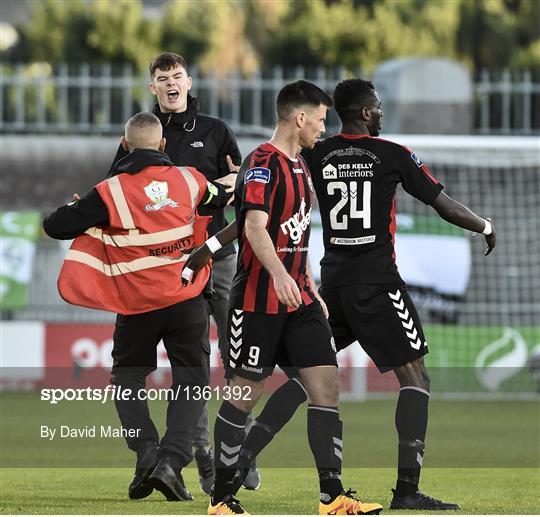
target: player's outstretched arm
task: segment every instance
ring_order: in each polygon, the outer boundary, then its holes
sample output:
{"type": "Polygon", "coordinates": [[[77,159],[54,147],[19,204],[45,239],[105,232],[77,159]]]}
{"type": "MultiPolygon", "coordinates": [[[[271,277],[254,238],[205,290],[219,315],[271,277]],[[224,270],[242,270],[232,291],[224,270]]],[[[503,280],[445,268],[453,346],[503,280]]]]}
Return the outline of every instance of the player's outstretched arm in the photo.
{"type": "Polygon", "coordinates": [[[496,245],[496,232],[490,218],[485,219],[477,215],[464,205],[447,196],[444,192],[440,192],[432,204],[433,207],[443,219],[462,228],[478,233],[483,233],[485,237],[487,246],[484,255],[489,255],[496,245]]]}
{"type": "Polygon", "coordinates": [[[227,226],[218,232],[212,237],[207,240],[204,244],[192,252],[183,269],[182,274],[182,282],[184,286],[194,281],[199,272],[209,261],[212,257],[214,253],[237,238],[237,232],[236,219],[227,226]]]}
{"type": "Polygon", "coordinates": [[[245,235],[258,259],[268,272],[271,275],[278,300],[289,307],[298,308],[302,302],[300,291],[295,281],[288,273],[276,254],[275,247],[266,229],[266,225],[268,220],[268,214],[261,210],[248,210],[246,214],[245,227],[245,235]]]}

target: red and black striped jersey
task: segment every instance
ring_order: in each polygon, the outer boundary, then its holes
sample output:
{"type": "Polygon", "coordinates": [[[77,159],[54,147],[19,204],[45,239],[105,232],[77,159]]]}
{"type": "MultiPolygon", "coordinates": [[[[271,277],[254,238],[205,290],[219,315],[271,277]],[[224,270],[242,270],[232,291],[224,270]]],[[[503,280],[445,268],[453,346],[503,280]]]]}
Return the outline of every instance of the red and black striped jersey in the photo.
{"type": "Polygon", "coordinates": [[[399,182],[410,195],[430,205],[444,188],[430,173],[428,169],[410,149],[390,141],[365,135],[352,135],[338,134],[317,143],[313,150],[306,150],[302,153],[313,175],[313,181],[321,214],[325,252],[321,265],[321,281],[323,285],[334,286],[349,284],[380,284],[401,281],[395,261],[394,240],[396,225],[395,215],[396,209],[395,195],[399,182]]]}
{"type": "Polygon", "coordinates": [[[294,310],[280,303],[277,298],[271,277],[258,259],[244,233],[244,228],[246,212],[250,210],[261,210],[269,214],[266,229],[275,247],[276,253],[290,275],[296,282],[300,290],[304,306],[308,305],[316,299],[309,285],[306,270],[311,221],[312,199],[312,183],[309,171],[300,154],[293,160],[269,143],[265,143],[253,151],[244,161],[238,175],[235,191],[239,249],[237,271],[233,281],[230,297],[230,306],[252,312],[261,312],[271,314],[286,313],[294,310]]]}

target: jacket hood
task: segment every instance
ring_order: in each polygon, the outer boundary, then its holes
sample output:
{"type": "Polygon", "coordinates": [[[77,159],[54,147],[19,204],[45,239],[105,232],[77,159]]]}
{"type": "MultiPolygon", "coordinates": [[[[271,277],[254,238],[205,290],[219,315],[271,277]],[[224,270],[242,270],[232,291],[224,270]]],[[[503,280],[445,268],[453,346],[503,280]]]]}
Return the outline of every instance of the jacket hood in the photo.
{"type": "Polygon", "coordinates": [[[195,123],[195,119],[199,111],[199,100],[188,93],[187,100],[187,108],[184,112],[176,113],[165,113],[161,112],[158,103],[155,104],[153,112],[160,120],[162,124],[165,128],[171,126],[179,126],[185,129],[187,127],[190,131],[195,123]]]}
{"type": "Polygon", "coordinates": [[[115,169],[116,173],[129,173],[134,174],[147,167],[152,166],[172,166],[173,164],[167,155],[161,151],[150,149],[136,149],[115,163],[115,169]]]}

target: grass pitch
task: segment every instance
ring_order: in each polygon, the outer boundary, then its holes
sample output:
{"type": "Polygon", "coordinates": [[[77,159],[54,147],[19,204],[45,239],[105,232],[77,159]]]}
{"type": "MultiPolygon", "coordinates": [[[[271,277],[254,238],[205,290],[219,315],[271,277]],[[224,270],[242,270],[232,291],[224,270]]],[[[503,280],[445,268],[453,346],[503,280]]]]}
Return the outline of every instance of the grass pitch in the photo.
{"type": "MultiPolygon", "coordinates": [[[[184,477],[195,498],[192,502],[166,502],[160,493],[155,492],[146,500],[130,501],[127,497],[127,487],[133,474],[134,456],[120,439],[67,439],[50,441],[40,438],[39,426],[117,424],[114,406],[83,402],[52,406],[40,401],[36,393],[5,393],[1,395],[1,452],[0,513],[9,514],[206,514],[208,500],[199,489],[196,470],[192,465],[184,470],[184,477]]],[[[456,402],[433,400],[430,409],[430,421],[421,487],[429,495],[461,504],[465,514],[540,514],[540,416],[538,402],[456,402]]],[[[393,420],[395,401],[386,400],[341,404],[341,413],[345,425],[343,485],[356,489],[361,499],[379,502],[388,509],[391,496],[390,489],[395,483],[396,437],[393,420]]],[[[263,453],[260,458],[262,485],[257,492],[240,491],[239,496],[248,511],[255,514],[312,514],[317,512],[318,490],[317,476],[306,439],[305,406],[263,453]]],[[[163,429],[165,409],[163,404],[153,403],[151,409],[159,428],[163,429]]],[[[219,404],[212,402],[209,407],[212,423],[219,404]]]]}

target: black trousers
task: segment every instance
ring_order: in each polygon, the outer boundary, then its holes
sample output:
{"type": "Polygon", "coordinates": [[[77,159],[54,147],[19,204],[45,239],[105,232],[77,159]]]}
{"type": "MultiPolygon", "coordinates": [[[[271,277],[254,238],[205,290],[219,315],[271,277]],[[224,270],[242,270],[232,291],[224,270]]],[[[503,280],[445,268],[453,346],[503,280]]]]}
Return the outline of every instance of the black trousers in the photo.
{"type": "Polygon", "coordinates": [[[207,386],[209,381],[208,306],[203,296],[198,297],[158,310],[135,315],[118,315],[113,338],[113,363],[111,383],[117,386],[120,396],[114,401],[123,429],[132,431],[126,441],[129,448],[136,451],[149,442],[159,444],[159,457],[170,456],[180,469],[192,460],[192,444],[197,422],[203,410],[204,399],[196,396],[197,388],[207,386]],[[172,369],[172,385],[167,397],[168,402],[165,434],[161,439],[149,413],[147,397],[150,393],[145,390],[147,376],[157,369],[157,346],[162,338],[172,369]]]}

